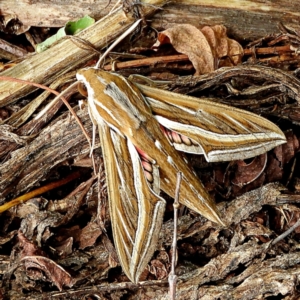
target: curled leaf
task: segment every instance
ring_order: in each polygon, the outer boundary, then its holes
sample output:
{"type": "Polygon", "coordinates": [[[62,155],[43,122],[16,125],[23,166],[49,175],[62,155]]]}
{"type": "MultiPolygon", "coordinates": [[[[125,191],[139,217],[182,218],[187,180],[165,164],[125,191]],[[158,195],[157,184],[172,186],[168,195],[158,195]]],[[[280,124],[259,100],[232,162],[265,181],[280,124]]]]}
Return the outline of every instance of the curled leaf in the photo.
{"type": "Polygon", "coordinates": [[[198,75],[212,72],[215,68],[214,67],[214,59],[212,51],[210,46],[206,38],[201,31],[194,26],[187,24],[182,24],[168,29],[160,33],[159,33],[157,42],[152,47],[157,47],[163,44],[171,43],[175,50],[188,56],[193,65],[196,70],[196,74],[198,75]]]}
{"type": "Polygon", "coordinates": [[[206,38],[212,50],[214,57],[221,61],[217,67],[229,66],[233,66],[241,63],[241,59],[243,55],[243,49],[241,45],[236,41],[227,37],[227,30],[225,26],[221,25],[216,25],[211,27],[210,26],[206,26],[201,29],[201,33],[202,32],[206,38]]]}
{"type": "Polygon", "coordinates": [[[49,281],[56,285],[59,290],[62,290],[63,286],[68,286],[70,287],[74,284],[71,275],[67,272],[59,265],[52,260],[46,257],[44,252],[38,247],[33,243],[27,239],[21,231],[19,231],[18,236],[19,242],[22,249],[21,254],[21,261],[24,263],[28,277],[41,278],[42,274],[46,275],[49,281]]]}
{"type": "Polygon", "coordinates": [[[90,222],[83,228],[81,233],[80,236],[80,249],[84,249],[87,247],[93,246],[95,243],[97,239],[102,233],[101,229],[100,229],[99,225],[93,222],[90,222]]]}
{"type": "Polygon", "coordinates": [[[71,275],[67,272],[60,266],[57,264],[52,260],[46,257],[40,256],[26,256],[22,258],[22,262],[24,262],[25,267],[27,271],[30,269],[36,269],[41,271],[47,276],[48,280],[52,282],[61,291],[64,285],[65,286],[71,287],[74,283],[73,283],[71,275]]]}
{"type": "Polygon", "coordinates": [[[241,45],[234,40],[228,38],[226,34],[226,28],[222,25],[211,26],[206,26],[200,30],[194,26],[187,24],[183,24],[168,29],[160,33],[159,33],[157,41],[153,46],[153,48],[159,47],[160,45],[169,43],[179,52],[187,55],[192,63],[196,71],[195,75],[205,74],[214,71],[217,67],[224,66],[233,66],[241,62],[241,60],[243,53],[243,49],[241,45]]]}
{"type": "Polygon", "coordinates": [[[236,163],[236,167],[235,176],[232,181],[233,184],[241,187],[250,183],[257,179],[264,171],[266,167],[267,161],[267,154],[263,154],[254,158],[250,163],[246,163],[245,161],[241,160],[237,161],[236,163]]]}

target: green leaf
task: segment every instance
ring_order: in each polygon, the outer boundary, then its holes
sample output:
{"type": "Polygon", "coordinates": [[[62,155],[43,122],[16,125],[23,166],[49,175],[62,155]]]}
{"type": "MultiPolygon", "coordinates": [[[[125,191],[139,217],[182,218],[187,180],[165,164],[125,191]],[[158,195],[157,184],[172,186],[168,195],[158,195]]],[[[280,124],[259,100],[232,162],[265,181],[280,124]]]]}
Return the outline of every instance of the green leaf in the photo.
{"type": "Polygon", "coordinates": [[[95,23],[94,19],[88,16],[84,16],[84,17],[75,21],[68,21],[64,28],[60,28],[56,34],[50,37],[43,42],[37,45],[36,50],[38,53],[42,52],[46,50],[54,43],[61,38],[67,35],[74,35],[95,23]]]}
{"type": "Polygon", "coordinates": [[[86,16],[76,21],[71,21],[67,23],[65,27],[65,31],[67,35],[74,35],[86,28],[90,26],[95,23],[95,20],[92,18],[88,16],[86,16]]]}

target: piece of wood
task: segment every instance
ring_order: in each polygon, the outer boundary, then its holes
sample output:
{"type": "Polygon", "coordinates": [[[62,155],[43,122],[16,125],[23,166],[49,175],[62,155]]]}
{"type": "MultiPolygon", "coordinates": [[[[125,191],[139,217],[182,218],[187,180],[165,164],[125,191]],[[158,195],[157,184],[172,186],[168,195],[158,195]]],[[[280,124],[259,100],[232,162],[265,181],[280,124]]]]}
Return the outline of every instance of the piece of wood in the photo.
{"type": "Polygon", "coordinates": [[[1,0],[1,4],[0,6],[2,14],[11,14],[17,16],[20,21],[26,26],[51,27],[63,27],[66,22],[79,18],[85,15],[89,15],[97,20],[108,14],[117,1],[115,0],[111,1],[96,0],[92,1],[80,0],[76,1],[68,0],[47,1],[41,0],[1,0]]]}
{"type": "MultiPolygon", "coordinates": [[[[95,57],[95,52],[85,50],[77,46],[69,39],[62,39],[45,52],[34,54],[15,66],[1,73],[1,75],[13,77],[38,83],[43,83],[47,85],[54,81],[58,77],[76,68],[78,68],[93,57],[95,57]]],[[[89,42],[99,49],[107,46],[134,23],[137,19],[130,13],[126,14],[121,6],[116,11],[97,22],[92,26],[81,32],[76,36],[81,39],[89,42]]],[[[0,108],[12,102],[36,89],[31,86],[4,81],[0,81],[0,108]]],[[[155,11],[159,7],[166,3],[168,0],[147,0],[142,8],[142,12],[143,16],[147,16],[155,11]]]]}
{"type": "Polygon", "coordinates": [[[173,3],[165,6],[163,11],[155,14],[152,24],[156,29],[158,26],[169,27],[175,24],[181,24],[186,23],[194,25],[201,28],[206,25],[217,25],[224,24],[229,30],[229,35],[240,41],[245,40],[252,40],[261,38],[267,35],[279,32],[278,25],[281,22],[296,29],[300,28],[299,23],[300,17],[299,13],[300,5],[299,1],[263,1],[257,0],[233,1],[211,0],[204,0],[200,1],[194,0],[183,0],[185,1],[175,0],[176,4],[173,3]]]}
{"type": "MultiPolygon", "coordinates": [[[[266,35],[278,32],[278,23],[282,22],[286,25],[299,29],[300,17],[299,13],[300,5],[299,1],[271,1],[249,0],[239,1],[205,0],[200,1],[194,0],[176,0],[171,2],[152,18],[153,21],[152,26],[156,28],[165,28],[177,24],[188,23],[200,27],[207,25],[223,24],[230,29],[230,33],[237,39],[246,40],[260,38],[266,35]]],[[[67,21],[82,17],[87,14],[96,19],[98,19],[106,15],[117,1],[113,0],[111,2],[99,0],[91,1],[78,0],[74,6],[75,1],[69,1],[59,0],[54,2],[39,0],[34,1],[22,0],[1,0],[1,9],[2,13],[16,14],[21,22],[27,26],[41,26],[60,27],[64,26],[67,21]]]]}
{"type": "MultiPolygon", "coordinates": [[[[11,158],[5,162],[1,164],[0,169],[1,174],[0,183],[1,196],[0,197],[0,203],[3,204],[6,197],[9,193],[11,198],[22,193],[31,188],[37,186],[37,183],[42,181],[48,175],[50,171],[62,162],[67,160],[89,152],[89,146],[86,139],[82,134],[80,127],[76,123],[74,119],[71,122],[68,112],[54,121],[48,126],[34,139],[24,147],[13,152],[11,158]],[[12,186],[14,187],[12,193],[12,186]]],[[[91,131],[92,125],[86,110],[77,112],[87,130],[91,131]]]]}

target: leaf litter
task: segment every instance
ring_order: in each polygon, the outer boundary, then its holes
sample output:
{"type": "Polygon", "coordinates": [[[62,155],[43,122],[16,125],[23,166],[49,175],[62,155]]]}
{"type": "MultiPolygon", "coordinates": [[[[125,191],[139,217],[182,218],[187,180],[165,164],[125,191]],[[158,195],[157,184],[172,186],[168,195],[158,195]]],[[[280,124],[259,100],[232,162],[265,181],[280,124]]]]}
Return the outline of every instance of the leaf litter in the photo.
{"type": "MultiPolygon", "coordinates": [[[[122,285],[129,280],[121,273],[110,233],[110,222],[106,201],[105,178],[104,171],[97,182],[93,176],[91,162],[88,158],[89,146],[77,125],[66,111],[57,117],[54,111],[47,121],[38,125],[20,122],[17,128],[1,125],[1,154],[2,160],[0,186],[2,203],[25,192],[78,168],[82,171],[82,185],[77,189],[79,181],[63,190],[37,197],[2,214],[1,219],[2,228],[0,244],[3,249],[1,275],[3,279],[1,291],[13,299],[18,294],[30,293],[32,298],[38,297],[41,290],[46,297],[64,297],[65,289],[73,297],[95,293],[104,299],[116,298],[133,299],[135,295],[134,285],[122,285]],[[28,128],[35,131],[32,135],[25,133],[28,128]]],[[[183,212],[178,221],[178,299],[188,299],[197,293],[197,298],[210,299],[252,299],[279,295],[286,296],[294,294],[299,287],[295,278],[299,277],[299,258],[297,244],[298,230],[277,244],[271,245],[272,239],[295,223],[299,216],[299,208],[293,204],[299,201],[296,182],[299,176],[297,168],[293,167],[299,147],[299,137],[289,129],[287,135],[288,143],[250,161],[240,161],[208,165],[201,157],[189,156],[191,162],[204,184],[219,203],[219,208],[229,228],[221,229],[211,222],[192,212],[183,212]],[[286,182],[289,177],[289,189],[274,181],[286,182]]],[[[188,57],[180,63],[162,61],[144,70],[145,74],[153,78],[161,76],[159,70],[166,69],[164,77],[175,78],[168,87],[181,92],[192,91],[198,95],[248,108],[275,121],[284,120],[283,127],[290,129],[299,126],[299,113],[297,92],[300,88],[299,82],[292,72],[283,82],[280,70],[275,69],[266,75],[265,68],[248,66],[248,72],[238,65],[245,60],[243,53],[247,51],[236,41],[227,37],[226,28],[221,25],[199,29],[187,23],[162,31],[152,48],[135,48],[135,52],[150,53],[149,58],[155,60],[156,55],[169,51],[173,56],[175,51],[188,57]],[[176,78],[181,70],[188,70],[189,74],[202,75],[198,77],[176,78]],[[219,68],[224,66],[232,68],[225,74],[219,68]],[[168,49],[161,47],[169,44],[173,47],[168,49]]],[[[168,216],[173,209],[168,207],[166,220],[161,231],[157,253],[142,276],[142,280],[159,280],[151,286],[141,285],[143,294],[160,299],[167,294],[167,287],[158,282],[165,279],[170,269],[170,247],[174,220],[168,216]]],[[[85,109],[77,112],[90,133],[92,125],[85,109]]],[[[136,71],[128,69],[120,72],[131,74],[136,71]]],[[[135,46],[127,42],[127,52],[135,46]]],[[[140,57],[135,64],[143,63],[140,57]]],[[[96,158],[100,158],[101,152],[96,153],[96,158]]],[[[272,43],[269,38],[262,42],[272,43]]],[[[293,38],[292,48],[297,43],[293,38]]],[[[8,105],[7,111],[13,111],[8,105]]]]}

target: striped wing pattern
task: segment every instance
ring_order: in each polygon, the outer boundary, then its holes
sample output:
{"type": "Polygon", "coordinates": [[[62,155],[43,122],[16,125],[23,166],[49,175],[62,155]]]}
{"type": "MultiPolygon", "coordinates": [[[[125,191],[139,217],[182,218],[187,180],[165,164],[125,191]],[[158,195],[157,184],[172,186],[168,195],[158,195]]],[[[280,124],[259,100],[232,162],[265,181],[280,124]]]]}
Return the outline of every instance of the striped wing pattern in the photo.
{"type": "Polygon", "coordinates": [[[208,161],[223,161],[249,158],[267,151],[286,142],[285,136],[277,126],[265,119],[252,113],[213,102],[140,85],[135,85],[121,76],[92,68],[88,68],[77,72],[77,79],[85,84],[88,94],[89,112],[94,125],[98,124],[106,173],[111,221],[115,245],[122,268],[132,282],[138,282],[139,278],[152,256],[156,246],[165,210],[165,200],[159,196],[160,187],[169,195],[173,196],[176,182],[176,172],[183,172],[183,178],[181,185],[181,203],[223,226],[224,224],[218,214],[217,208],[208,193],[188,165],[175,149],[204,155],[208,161]],[[153,171],[151,185],[147,180],[138,151],[149,156],[153,171]],[[175,131],[180,138],[171,140],[175,131]],[[158,125],[164,126],[163,134],[158,125]]]}
{"type": "MultiPolygon", "coordinates": [[[[155,250],[162,222],[165,209],[165,200],[159,196],[149,185],[145,177],[144,171],[138,154],[132,143],[111,129],[104,122],[99,128],[107,178],[110,213],[112,223],[112,227],[115,245],[123,270],[132,282],[138,282],[141,272],[145,269],[155,250]]],[[[153,180],[160,180],[156,169],[156,175],[153,180]]]]}
{"type": "Polygon", "coordinates": [[[138,85],[144,95],[147,96],[147,99],[157,120],[161,125],[182,135],[186,136],[196,142],[190,146],[174,143],[174,147],[178,150],[191,153],[200,154],[204,154],[207,161],[211,162],[222,161],[226,161],[249,158],[266,152],[277,146],[286,142],[285,136],[277,126],[264,118],[250,112],[205,100],[180,94],[180,98],[174,93],[164,91],[149,87],[138,85]],[[154,98],[159,92],[159,100],[154,98]]]}

